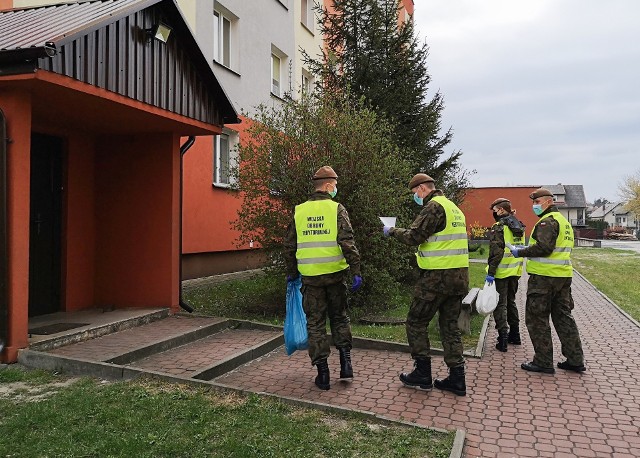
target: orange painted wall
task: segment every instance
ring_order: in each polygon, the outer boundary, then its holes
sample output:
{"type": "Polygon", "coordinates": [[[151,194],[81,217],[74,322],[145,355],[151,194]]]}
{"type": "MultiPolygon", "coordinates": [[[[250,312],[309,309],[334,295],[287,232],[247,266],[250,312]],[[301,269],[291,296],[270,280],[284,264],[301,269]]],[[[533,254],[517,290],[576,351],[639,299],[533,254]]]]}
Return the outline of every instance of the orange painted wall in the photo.
{"type": "Polygon", "coordinates": [[[63,307],[65,311],[70,311],[94,307],[94,282],[96,266],[96,246],[95,193],[95,171],[94,167],[95,153],[95,142],[93,137],[88,137],[72,133],[67,139],[67,161],[66,185],[63,236],[63,286],[64,302],[63,307]]]}
{"type": "Polygon", "coordinates": [[[28,308],[29,266],[28,262],[30,219],[30,166],[31,98],[29,93],[16,91],[6,92],[0,91],[0,107],[3,111],[7,121],[7,134],[11,141],[7,146],[7,166],[8,266],[8,317],[9,323],[8,340],[2,359],[6,361],[16,361],[18,349],[28,346],[28,308]]]}
{"type": "Polygon", "coordinates": [[[171,306],[174,311],[178,310],[179,243],[178,233],[179,161],[179,138],[171,134],[159,134],[136,136],[108,136],[99,138],[96,147],[95,180],[96,241],[99,241],[96,248],[95,305],[139,306],[171,306]]]}
{"type": "MultiPolygon", "coordinates": [[[[215,252],[237,250],[236,241],[239,235],[238,231],[232,229],[232,221],[237,218],[237,211],[243,203],[237,192],[212,186],[213,178],[214,137],[198,137],[195,143],[184,156],[183,219],[183,253],[187,254],[192,253],[215,252]]],[[[239,141],[244,142],[247,136],[245,132],[253,121],[245,117],[241,117],[243,123],[225,126],[239,132],[239,141]]],[[[249,249],[248,245],[239,249],[249,249]]]]}
{"type": "Polygon", "coordinates": [[[468,190],[463,201],[460,206],[465,215],[468,227],[477,221],[481,226],[490,227],[495,222],[489,206],[496,198],[503,197],[509,199],[512,204],[512,209],[516,210],[516,215],[526,226],[526,234],[529,235],[535,223],[538,219],[531,209],[532,202],[529,196],[538,187],[489,187],[485,188],[472,188],[468,190]]]}
{"type": "Polygon", "coordinates": [[[13,8],[13,0],[0,0],[0,10],[5,10],[13,8]]]}

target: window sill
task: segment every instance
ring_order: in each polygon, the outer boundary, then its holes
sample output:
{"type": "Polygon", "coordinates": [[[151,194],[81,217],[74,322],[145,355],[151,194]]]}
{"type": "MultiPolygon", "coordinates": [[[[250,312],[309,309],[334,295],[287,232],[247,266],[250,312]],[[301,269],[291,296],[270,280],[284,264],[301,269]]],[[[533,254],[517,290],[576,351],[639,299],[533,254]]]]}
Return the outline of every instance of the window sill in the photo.
{"type": "Polygon", "coordinates": [[[215,60],[213,60],[214,65],[218,67],[222,68],[231,73],[239,77],[241,77],[241,74],[227,66],[215,60]]]}
{"type": "Polygon", "coordinates": [[[301,26],[313,37],[315,37],[315,35],[313,31],[304,23],[301,20],[301,26]]]}
{"type": "Polygon", "coordinates": [[[288,11],[289,9],[286,1],[280,0],[276,0],[276,2],[280,4],[284,9],[288,11]]]}
{"type": "Polygon", "coordinates": [[[286,101],[281,96],[274,94],[276,93],[270,92],[271,97],[272,97],[283,102],[286,101]]]}
{"type": "Polygon", "coordinates": [[[212,187],[215,188],[230,190],[234,190],[232,184],[224,183],[218,183],[214,182],[213,184],[212,182],[212,187]]]}

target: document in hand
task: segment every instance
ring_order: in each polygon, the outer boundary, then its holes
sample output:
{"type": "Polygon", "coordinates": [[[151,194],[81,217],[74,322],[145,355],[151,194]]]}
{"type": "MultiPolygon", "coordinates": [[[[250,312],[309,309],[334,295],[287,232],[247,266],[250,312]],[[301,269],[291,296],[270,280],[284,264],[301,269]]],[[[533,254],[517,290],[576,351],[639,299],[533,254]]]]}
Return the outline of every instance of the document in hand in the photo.
{"type": "Polygon", "coordinates": [[[393,227],[395,227],[397,217],[379,217],[382,222],[384,226],[393,227]]]}

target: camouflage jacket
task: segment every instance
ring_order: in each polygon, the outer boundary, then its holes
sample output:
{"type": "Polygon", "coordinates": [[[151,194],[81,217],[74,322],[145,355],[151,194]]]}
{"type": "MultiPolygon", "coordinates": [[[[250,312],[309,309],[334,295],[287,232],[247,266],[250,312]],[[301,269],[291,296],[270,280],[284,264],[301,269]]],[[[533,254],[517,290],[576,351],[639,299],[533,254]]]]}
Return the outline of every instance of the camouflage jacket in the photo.
{"type": "MultiPolygon", "coordinates": [[[[338,230],[337,241],[350,268],[339,272],[316,276],[305,276],[302,278],[303,284],[314,286],[323,286],[341,282],[346,280],[350,272],[353,275],[360,275],[360,256],[355,241],[352,228],[347,210],[342,204],[338,204],[338,230]]],[[[287,271],[287,275],[294,276],[299,275],[296,256],[297,246],[297,235],[294,218],[293,218],[288,227],[284,242],[284,253],[287,271]]],[[[331,199],[327,192],[316,191],[310,195],[308,201],[331,199]]]]}
{"type": "MultiPolygon", "coordinates": [[[[560,224],[552,217],[550,217],[536,225],[530,237],[536,240],[536,244],[527,248],[520,250],[518,254],[523,257],[546,257],[551,255],[556,246],[556,242],[560,229],[560,224]]],[[[542,218],[550,212],[557,212],[558,210],[556,206],[551,206],[541,214],[539,218],[542,218]]]]}
{"type": "Polygon", "coordinates": [[[520,236],[524,235],[524,225],[512,215],[507,215],[494,224],[489,231],[489,240],[488,275],[495,276],[498,266],[502,260],[504,253],[505,246],[504,235],[504,226],[507,225],[512,231],[515,236],[520,236]]]}
{"type": "MultiPolygon", "coordinates": [[[[411,246],[417,246],[423,243],[432,235],[445,229],[446,225],[446,214],[443,206],[431,199],[436,196],[444,196],[441,190],[433,190],[424,200],[424,207],[408,229],[398,228],[390,229],[389,234],[401,242],[411,246]]],[[[454,269],[430,270],[422,270],[418,285],[422,291],[433,291],[438,293],[456,295],[467,295],[469,286],[468,268],[456,268],[454,269]]]]}

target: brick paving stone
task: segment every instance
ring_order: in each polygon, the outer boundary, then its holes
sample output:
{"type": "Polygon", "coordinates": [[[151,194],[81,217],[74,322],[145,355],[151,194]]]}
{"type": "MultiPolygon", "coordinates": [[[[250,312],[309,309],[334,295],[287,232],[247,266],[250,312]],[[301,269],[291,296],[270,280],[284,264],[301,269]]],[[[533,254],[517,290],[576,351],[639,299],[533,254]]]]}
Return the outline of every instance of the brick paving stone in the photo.
{"type": "Polygon", "coordinates": [[[169,339],[224,320],[219,318],[197,317],[188,317],[176,315],[140,326],[113,333],[89,340],[53,349],[50,353],[71,358],[77,358],[98,361],[105,361],[120,355],[148,345],[154,342],[169,339]]]}
{"type": "Polygon", "coordinates": [[[276,336],[279,332],[252,329],[227,329],[210,336],[174,349],[156,354],[131,363],[131,366],[188,377],[209,367],[231,356],[276,336]]]}
{"type": "MultiPolygon", "coordinates": [[[[467,360],[467,397],[460,397],[434,389],[430,393],[403,387],[397,378],[399,373],[411,368],[412,362],[407,354],[375,350],[352,349],[355,377],[352,383],[338,383],[339,363],[335,350],[329,358],[332,381],[332,390],[322,392],[313,385],[315,371],[304,352],[297,352],[289,358],[279,349],[218,378],[219,382],[253,391],[264,391],[311,401],[381,413],[388,417],[405,419],[422,425],[448,429],[462,428],[466,430],[465,455],[469,457],[526,456],[576,457],[577,450],[584,451],[584,456],[612,457],[614,452],[622,456],[636,452],[640,449],[640,403],[640,328],[625,317],[596,290],[577,274],[574,278],[573,293],[575,304],[574,315],[580,331],[585,353],[587,372],[579,374],[558,370],[555,375],[529,373],[520,369],[520,363],[532,360],[533,351],[524,323],[524,308],[526,285],[526,274],[521,281],[517,299],[521,316],[523,346],[510,346],[505,354],[494,349],[495,328],[490,323],[483,358],[467,360]],[[548,449],[537,451],[536,446],[548,449]]],[[[433,357],[433,377],[446,377],[447,370],[441,358],[433,357]]],[[[557,335],[553,332],[556,362],[563,360],[557,335]]]]}

